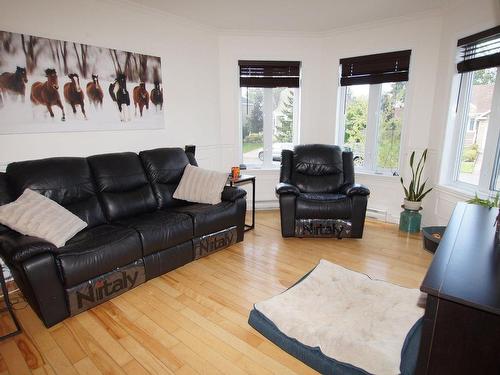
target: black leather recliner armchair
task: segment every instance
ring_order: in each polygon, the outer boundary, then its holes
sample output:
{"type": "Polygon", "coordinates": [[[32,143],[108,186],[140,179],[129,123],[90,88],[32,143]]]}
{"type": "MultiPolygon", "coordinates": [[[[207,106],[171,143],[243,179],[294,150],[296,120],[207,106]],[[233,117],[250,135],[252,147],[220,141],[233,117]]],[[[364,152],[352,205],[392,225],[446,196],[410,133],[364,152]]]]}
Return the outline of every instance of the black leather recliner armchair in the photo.
{"type": "Polygon", "coordinates": [[[369,189],[355,182],[353,156],[352,152],[342,151],[339,146],[329,145],[314,144],[296,146],[293,151],[283,149],[281,165],[280,182],[276,187],[276,192],[279,197],[282,237],[342,237],[362,238],[363,232],[369,189]]]}

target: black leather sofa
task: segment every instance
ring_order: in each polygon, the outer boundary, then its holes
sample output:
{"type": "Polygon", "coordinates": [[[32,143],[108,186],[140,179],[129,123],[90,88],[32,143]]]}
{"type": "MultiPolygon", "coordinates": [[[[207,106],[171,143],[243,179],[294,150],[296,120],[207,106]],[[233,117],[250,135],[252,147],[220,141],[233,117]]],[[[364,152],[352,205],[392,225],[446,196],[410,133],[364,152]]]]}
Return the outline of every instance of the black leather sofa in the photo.
{"type": "Polygon", "coordinates": [[[367,202],[370,191],[365,186],[355,183],[353,156],[352,152],[342,151],[340,147],[332,145],[310,144],[312,145],[298,145],[292,150],[283,150],[281,163],[280,182],[276,187],[276,192],[279,197],[282,237],[344,237],[361,238],[363,233],[367,202]]]}
{"type": "Polygon", "coordinates": [[[196,165],[194,153],[178,148],[164,148],[132,153],[120,153],[96,155],[87,158],[69,157],[16,162],[9,164],[5,173],[0,173],[0,205],[13,201],[28,187],[57,202],[88,223],[88,227],[79,233],[60,248],[38,238],[22,235],[0,225],[0,255],[11,271],[17,284],[33,309],[47,326],[51,326],[67,318],[107,300],[146,281],[208,254],[243,240],[246,205],[246,191],[233,187],[224,187],[222,202],[216,205],[196,204],[174,199],[173,194],[188,163],[196,165]]]}

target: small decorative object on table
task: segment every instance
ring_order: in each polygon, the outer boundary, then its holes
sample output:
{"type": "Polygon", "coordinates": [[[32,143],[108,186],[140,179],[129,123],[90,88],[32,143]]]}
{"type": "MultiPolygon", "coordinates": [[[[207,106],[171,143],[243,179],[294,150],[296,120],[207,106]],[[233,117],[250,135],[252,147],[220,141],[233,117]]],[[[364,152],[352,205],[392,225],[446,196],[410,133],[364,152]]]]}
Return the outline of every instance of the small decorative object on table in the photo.
{"type": "Polygon", "coordinates": [[[495,197],[491,199],[490,198],[482,199],[478,197],[477,192],[474,197],[466,202],[470,204],[474,204],[486,207],[490,209],[495,208],[499,210],[496,221],[495,220],[496,229],[495,244],[498,246],[500,243],[500,193],[497,193],[495,197]]]}
{"type": "Polygon", "coordinates": [[[405,188],[403,177],[399,178],[405,193],[404,205],[402,206],[404,210],[400,215],[400,223],[399,230],[407,232],[420,232],[421,214],[418,212],[422,209],[421,205],[422,199],[433,189],[431,188],[426,189],[427,179],[421,183],[421,179],[427,156],[427,149],[425,149],[422,154],[415,168],[414,166],[415,156],[415,151],[412,152],[409,160],[412,176],[409,186],[405,188]]]}

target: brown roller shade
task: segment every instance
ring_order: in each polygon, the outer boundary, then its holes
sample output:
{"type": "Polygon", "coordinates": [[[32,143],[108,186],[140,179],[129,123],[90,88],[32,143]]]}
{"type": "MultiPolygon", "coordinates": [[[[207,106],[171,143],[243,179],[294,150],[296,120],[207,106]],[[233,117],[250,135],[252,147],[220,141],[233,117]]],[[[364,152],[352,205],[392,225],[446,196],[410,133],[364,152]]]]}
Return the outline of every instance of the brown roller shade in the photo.
{"type": "Polygon", "coordinates": [[[300,67],[301,63],[298,61],[263,61],[241,60],[238,62],[240,71],[240,87],[262,87],[266,88],[283,87],[299,87],[300,81],[300,67]]]}
{"type": "Polygon", "coordinates": [[[492,28],[458,40],[457,46],[459,47],[458,61],[457,66],[457,72],[462,73],[500,66],[500,26],[492,28]]]}
{"type": "Polygon", "coordinates": [[[387,82],[393,82],[408,81],[411,50],[400,51],[346,58],[340,60],[341,68],[341,86],[357,85],[364,84],[377,84],[387,82]]]}

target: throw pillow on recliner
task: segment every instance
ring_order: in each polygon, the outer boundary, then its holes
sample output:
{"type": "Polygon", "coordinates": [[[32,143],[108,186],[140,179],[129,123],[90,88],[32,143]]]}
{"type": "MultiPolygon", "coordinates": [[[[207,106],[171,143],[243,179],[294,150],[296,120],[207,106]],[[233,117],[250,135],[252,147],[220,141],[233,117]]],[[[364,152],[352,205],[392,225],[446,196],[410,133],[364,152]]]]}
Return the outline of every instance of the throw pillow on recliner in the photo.
{"type": "Polygon", "coordinates": [[[176,199],[197,203],[216,204],[221,203],[221,195],[228,178],[228,174],[196,167],[189,164],[185,168],[180,182],[172,197],[176,199]]]}
{"type": "Polygon", "coordinates": [[[16,201],[0,206],[0,223],[22,234],[37,237],[54,244],[57,248],[64,246],[66,242],[83,229],[87,227],[87,223],[54,201],[30,189],[26,189],[23,193],[16,201]]]}

